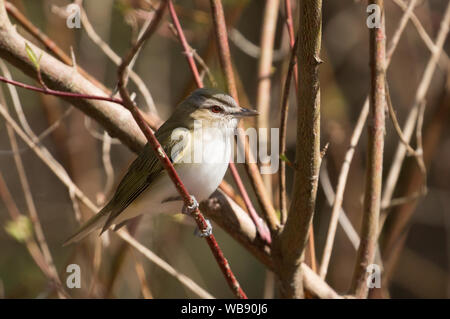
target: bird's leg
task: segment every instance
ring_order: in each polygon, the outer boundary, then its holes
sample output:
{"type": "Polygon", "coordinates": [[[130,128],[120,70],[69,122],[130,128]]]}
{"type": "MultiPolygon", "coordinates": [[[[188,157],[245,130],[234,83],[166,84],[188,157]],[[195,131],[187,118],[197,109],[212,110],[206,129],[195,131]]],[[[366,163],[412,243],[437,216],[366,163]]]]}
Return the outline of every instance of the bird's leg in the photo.
{"type": "MultiPolygon", "coordinates": [[[[191,199],[192,203],[191,205],[183,205],[182,212],[184,214],[188,215],[192,215],[193,212],[199,208],[199,204],[195,197],[191,195],[191,199]]],[[[207,226],[205,230],[201,230],[198,228],[194,231],[194,235],[201,237],[207,237],[211,235],[212,233],[212,227],[211,223],[208,219],[204,218],[207,224],[207,226]]]]}
{"type": "Polygon", "coordinates": [[[190,195],[192,203],[193,204],[189,205],[184,204],[182,209],[182,213],[187,215],[191,215],[196,210],[199,208],[199,204],[197,200],[196,200],[194,196],[190,195]]]}
{"type": "Polygon", "coordinates": [[[198,228],[195,229],[194,234],[195,236],[202,237],[207,237],[211,235],[212,235],[212,225],[210,221],[210,220],[205,218],[206,224],[207,222],[207,227],[205,230],[201,230],[198,228]]]}

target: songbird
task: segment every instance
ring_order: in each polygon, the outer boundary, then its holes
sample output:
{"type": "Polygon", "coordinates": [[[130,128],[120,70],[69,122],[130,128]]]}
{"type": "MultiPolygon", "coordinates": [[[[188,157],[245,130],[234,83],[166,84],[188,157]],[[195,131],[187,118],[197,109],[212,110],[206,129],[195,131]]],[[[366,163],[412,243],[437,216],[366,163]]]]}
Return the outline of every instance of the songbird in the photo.
{"type": "MultiPolygon", "coordinates": [[[[189,193],[199,201],[207,199],[217,188],[225,175],[230,159],[233,146],[233,136],[240,118],[258,115],[256,111],[240,107],[234,99],[229,95],[214,89],[201,88],[196,90],[180,103],[167,121],[156,131],[155,135],[166,153],[170,158],[176,170],[189,193]]],[[[76,233],[66,240],[65,245],[78,241],[97,229],[102,229],[102,233],[114,225],[119,228],[130,219],[142,214],[144,210],[152,213],[177,213],[182,211],[184,203],[168,175],[148,142],[138,156],[129,167],[127,172],[119,184],[112,198],[99,212],[85,223],[76,233]],[[127,209],[139,196],[139,201],[146,204],[138,209],[127,209]]]]}

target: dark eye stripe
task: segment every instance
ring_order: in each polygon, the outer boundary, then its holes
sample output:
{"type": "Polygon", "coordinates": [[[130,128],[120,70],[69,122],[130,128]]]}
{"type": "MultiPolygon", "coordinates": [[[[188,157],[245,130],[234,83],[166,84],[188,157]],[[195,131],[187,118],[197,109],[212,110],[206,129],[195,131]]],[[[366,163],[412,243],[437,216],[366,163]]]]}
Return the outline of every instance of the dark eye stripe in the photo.
{"type": "Polygon", "coordinates": [[[215,113],[220,113],[224,111],[223,108],[217,105],[213,105],[215,106],[210,107],[210,110],[215,113]]]}

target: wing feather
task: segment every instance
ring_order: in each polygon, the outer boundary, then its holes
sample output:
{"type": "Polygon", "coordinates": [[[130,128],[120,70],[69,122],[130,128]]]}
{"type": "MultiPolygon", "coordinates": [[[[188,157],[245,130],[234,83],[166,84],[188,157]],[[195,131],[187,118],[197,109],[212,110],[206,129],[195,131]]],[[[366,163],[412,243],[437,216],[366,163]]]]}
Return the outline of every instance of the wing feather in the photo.
{"type": "MultiPolygon", "coordinates": [[[[102,232],[108,229],[113,224],[115,219],[161,174],[162,174],[164,169],[162,165],[151,146],[147,143],[139,155],[130,166],[128,171],[119,184],[109,206],[112,208],[107,220],[103,227],[102,232]]],[[[168,156],[171,156],[170,152],[175,142],[171,138],[171,130],[162,130],[166,132],[161,134],[161,130],[157,130],[156,136],[162,145],[165,145],[164,150],[168,156]]],[[[178,158],[177,153],[173,157],[178,158]]]]}

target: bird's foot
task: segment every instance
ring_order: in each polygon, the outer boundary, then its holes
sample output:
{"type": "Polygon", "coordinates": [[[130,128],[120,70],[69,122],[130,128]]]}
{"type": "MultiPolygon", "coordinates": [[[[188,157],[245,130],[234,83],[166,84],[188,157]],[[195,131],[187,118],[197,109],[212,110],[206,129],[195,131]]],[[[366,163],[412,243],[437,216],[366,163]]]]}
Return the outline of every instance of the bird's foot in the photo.
{"type": "Polygon", "coordinates": [[[196,210],[199,208],[199,204],[195,198],[195,197],[191,195],[191,199],[192,203],[191,205],[184,205],[182,209],[182,213],[186,215],[190,215],[196,210]]]}
{"type": "MultiPolygon", "coordinates": [[[[182,213],[186,215],[191,215],[199,208],[199,204],[195,197],[191,195],[191,199],[192,203],[191,205],[184,205],[182,209],[182,213]]],[[[194,234],[195,235],[199,237],[207,237],[211,235],[212,233],[212,227],[211,222],[207,219],[205,217],[205,220],[207,225],[206,229],[202,230],[198,228],[195,229],[194,234]]]]}
{"type": "Polygon", "coordinates": [[[205,220],[207,224],[207,226],[205,230],[201,230],[198,228],[195,229],[194,234],[195,235],[199,237],[210,237],[208,236],[212,235],[212,225],[208,218],[207,220],[205,217],[205,220]]]}

